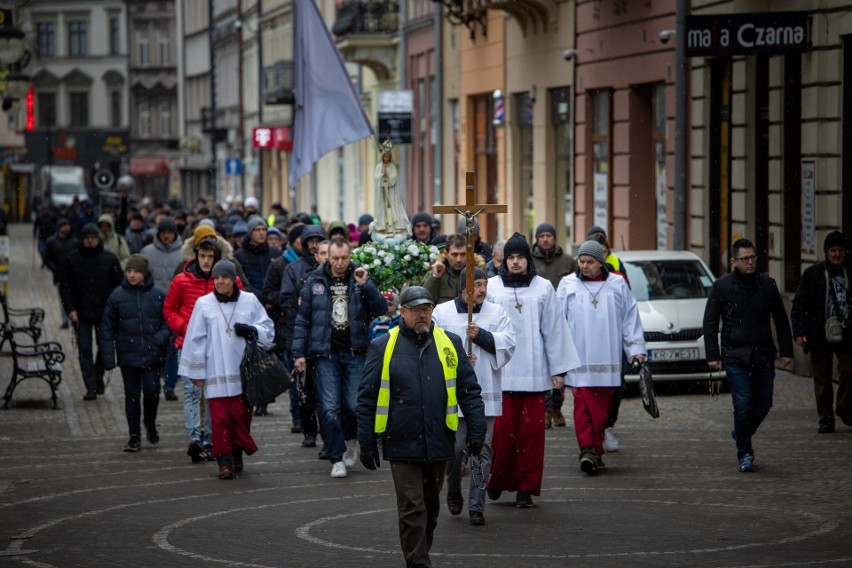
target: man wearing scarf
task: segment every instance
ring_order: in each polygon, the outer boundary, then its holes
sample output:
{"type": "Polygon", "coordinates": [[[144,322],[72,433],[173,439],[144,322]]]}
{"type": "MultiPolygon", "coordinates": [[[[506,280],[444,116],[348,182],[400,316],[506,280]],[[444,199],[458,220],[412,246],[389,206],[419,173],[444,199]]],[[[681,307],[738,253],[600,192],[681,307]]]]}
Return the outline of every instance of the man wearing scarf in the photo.
{"type": "Polygon", "coordinates": [[[225,258],[213,265],[212,274],[214,291],[199,298],[195,303],[186,333],[180,360],[179,374],[189,378],[195,387],[203,387],[205,396],[209,402],[212,425],[213,453],[219,464],[219,479],[231,479],[243,469],[242,454],[252,455],[258,449],[250,434],[252,412],[242,392],[240,365],[247,339],[271,343],[274,337],[274,324],[257,298],[249,292],[241,292],[236,283],[236,272],[234,264],[225,258]]]}
{"type": "Polygon", "coordinates": [[[549,281],[536,275],[529,245],[521,234],[515,233],[504,246],[504,259],[498,275],[488,280],[488,300],[502,307],[512,321],[516,339],[515,354],[502,370],[503,405],[502,415],[496,418],[494,427],[492,472],[487,486],[489,498],[498,499],[502,491],[517,491],[516,508],[533,507],[532,495],[540,495],[543,470],[545,434],[545,394],[553,388],[562,388],[565,374],[580,364],[563,312],[557,308],[556,292],[549,281]]]}

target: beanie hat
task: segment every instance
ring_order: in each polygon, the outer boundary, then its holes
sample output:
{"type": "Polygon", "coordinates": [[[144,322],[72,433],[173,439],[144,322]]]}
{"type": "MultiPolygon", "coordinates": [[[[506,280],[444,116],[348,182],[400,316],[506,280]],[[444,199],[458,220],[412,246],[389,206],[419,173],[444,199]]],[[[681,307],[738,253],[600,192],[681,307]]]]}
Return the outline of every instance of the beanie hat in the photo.
{"type": "Polygon", "coordinates": [[[367,225],[375,220],[373,216],[369,214],[364,214],[359,217],[358,222],[358,226],[364,225],[366,224],[367,225]]]}
{"type": "Polygon", "coordinates": [[[142,273],[146,277],[148,276],[149,264],[148,259],[144,255],[140,254],[133,254],[128,258],[126,262],[125,269],[134,269],[142,273]]]}
{"type": "Polygon", "coordinates": [[[100,232],[96,224],[90,222],[85,224],[82,228],[80,232],[81,239],[90,236],[96,236],[100,239],[100,232]]]}
{"type": "Polygon", "coordinates": [[[255,209],[259,209],[259,203],[256,197],[249,197],[244,200],[244,207],[247,208],[251,207],[255,209]]]}
{"type": "Polygon", "coordinates": [[[446,235],[438,235],[428,243],[432,246],[434,246],[440,251],[444,251],[447,247],[447,239],[446,235]]]}
{"type": "Polygon", "coordinates": [[[584,255],[590,256],[597,260],[602,264],[605,264],[606,256],[606,250],[601,244],[596,241],[589,240],[583,243],[580,247],[578,253],[578,257],[584,255]]]}
{"type": "Polygon", "coordinates": [[[296,242],[300,237],[305,227],[305,224],[297,224],[291,228],[288,233],[288,241],[290,245],[296,242]]]}
{"type": "MultiPolygon", "coordinates": [[[[464,235],[466,230],[466,220],[463,216],[459,221],[458,225],[458,229],[457,233],[464,235]]],[[[473,234],[479,234],[480,230],[479,220],[475,216],[473,224],[473,234]]]]}
{"type": "Polygon", "coordinates": [[[841,246],[845,249],[849,248],[845,237],[842,232],[837,231],[833,231],[827,235],[824,241],[823,247],[825,253],[832,247],[841,246]]]}
{"type": "Polygon", "coordinates": [[[599,233],[603,234],[605,236],[607,235],[606,230],[599,226],[591,226],[587,231],[586,236],[587,238],[594,234],[599,233]]]}
{"type": "Polygon", "coordinates": [[[215,277],[221,275],[228,277],[233,281],[236,281],[236,269],[234,264],[229,260],[223,258],[214,264],[211,273],[211,277],[215,277]]]}
{"type": "Polygon", "coordinates": [[[543,233],[551,233],[555,238],[556,234],[556,229],[552,224],[548,223],[541,223],[536,227],[535,234],[536,240],[543,233]]]}
{"type": "Polygon", "coordinates": [[[411,222],[412,227],[416,225],[417,223],[422,222],[426,223],[431,226],[432,220],[432,216],[427,213],[423,212],[419,212],[412,217],[411,222]]]}
{"type": "Polygon", "coordinates": [[[246,235],[248,232],[248,227],[247,223],[241,221],[234,224],[233,229],[232,235],[235,237],[246,235]]]}
{"type": "Polygon", "coordinates": [[[519,254],[525,257],[530,265],[532,263],[531,250],[524,236],[516,232],[507,241],[504,247],[504,258],[508,258],[511,254],[519,254]]]}
{"type": "Polygon", "coordinates": [[[209,238],[215,239],[216,235],[215,230],[211,227],[205,224],[199,224],[194,231],[194,245],[197,247],[202,240],[209,238]]]}
{"type": "Polygon", "coordinates": [[[327,229],[327,233],[330,239],[335,234],[339,233],[341,237],[347,240],[349,239],[349,231],[347,226],[345,222],[340,220],[336,220],[329,223],[327,229]]]}
{"type": "Polygon", "coordinates": [[[211,228],[215,229],[215,223],[210,219],[207,218],[199,220],[197,226],[208,226],[211,228]]]}
{"type": "Polygon", "coordinates": [[[177,233],[177,226],[175,222],[172,218],[168,217],[164,217],[159,221],[158,226],[157,233],[166,232],[172,232],[177,233]]]}
{"type": "MultiPolygon", "coordinates": [[[[461,270],[459,277],[459,292],[464,292],[466,285],[466,267],[461,270]]],[[[474,280],[482,280],[488,278],[486,273],[482,269],[478,267],[474,267],[474,280]]]]}
{"type": "Polygon", "coordinates": [[[69,225],[71,224],[69,220],[66,217],[62,217],[58,219],[57,224],[57,229],[65,225],[69,225]]]}
{"type": "Polygon", "coordinates": [[[266,222],[258,216],[253,216],[246,224],[246,231],[248,235],[252,234],[255,229],[259,226],[267,227],[266,222]]]}
{"type": "Polygon", "coordinates": [[[278,237],[282,237],[282,234],[280,230],[276,227],[270,227],[268,230],[268,234],[271,235],[277,235],[278,237]]]}

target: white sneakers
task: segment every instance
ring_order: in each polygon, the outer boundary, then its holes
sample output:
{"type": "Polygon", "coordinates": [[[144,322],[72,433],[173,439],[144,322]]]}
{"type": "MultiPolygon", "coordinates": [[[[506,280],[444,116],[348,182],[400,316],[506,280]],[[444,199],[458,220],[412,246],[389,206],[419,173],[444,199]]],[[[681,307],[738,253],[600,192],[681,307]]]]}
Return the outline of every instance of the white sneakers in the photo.
{"type": "Polygon", "coordinates": [[[335,462],[332,467],[330,475],[333,478],[347,478],[347,473],[346,466],[343,461],[335,462]]]}
{"type": "Polygon", "coordinates": [[[605,432],[603,446],[606,452],[617,452],[620,446],[619,442],[615,435],[612,427],[606,427],[605,432]]]}
{"type": "Polygon", "coordinates": [[[359,460],[360,456],[359,446],[357,439],[355,439],[346,441],[346,450],[343,456],[343,462],[346,468],[352,469],[359,460]]]}

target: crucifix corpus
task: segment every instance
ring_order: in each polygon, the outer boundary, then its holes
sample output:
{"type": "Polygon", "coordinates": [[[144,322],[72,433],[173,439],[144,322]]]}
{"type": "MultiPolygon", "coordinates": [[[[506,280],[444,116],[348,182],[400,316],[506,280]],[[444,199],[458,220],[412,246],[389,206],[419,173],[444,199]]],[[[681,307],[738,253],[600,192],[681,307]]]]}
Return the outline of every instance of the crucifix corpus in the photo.
{"type": "MultiPolygon", "coordinates": [[[[448,214],[457,213],[465,219],[466,257],[466,276],[465,287],[468,309],[468,326],[472,322],[473,316],[474,264],[474,240],[473,235],[475,218],[481,213],[507,213],[507,205],[489,204],[475,204],[475,172],[466,172],[465,193],[465,203],[458,205],[438,205],[433,207],[433,213],[448,214]]],[[[472,343],[467,340],[468,356],[472,356],[472,343]]]]}

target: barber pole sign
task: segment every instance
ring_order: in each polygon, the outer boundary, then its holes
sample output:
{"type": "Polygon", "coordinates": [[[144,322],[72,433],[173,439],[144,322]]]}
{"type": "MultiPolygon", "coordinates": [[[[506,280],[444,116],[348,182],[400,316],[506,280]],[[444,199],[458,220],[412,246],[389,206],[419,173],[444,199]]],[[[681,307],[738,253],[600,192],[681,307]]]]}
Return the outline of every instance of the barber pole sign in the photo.
{"type": "Polygon", "coordinates": [[[494,99],[494,112],[493,125],[497,126],[501,126],[504,124],[505,116],[505,99],[501,97],[494,99]]]}

